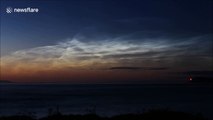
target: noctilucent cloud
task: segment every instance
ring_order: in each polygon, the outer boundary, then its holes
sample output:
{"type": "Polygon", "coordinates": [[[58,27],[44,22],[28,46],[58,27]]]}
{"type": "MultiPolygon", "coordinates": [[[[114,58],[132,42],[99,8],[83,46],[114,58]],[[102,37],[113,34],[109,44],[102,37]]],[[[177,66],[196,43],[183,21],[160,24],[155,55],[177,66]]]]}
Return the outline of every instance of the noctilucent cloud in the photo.
{"type": "Polygon", "coordinates": [[[84,0],[52,0],[40,1],[34,0],[30,1],[26,0],[1,0],[1,80],[8,80],[16,82],[60,82],[83,83],[129,83],[152,82],[184,82],[190,73],[208,73],[213,71],[213,45],[212,22],[213,14],[212,12],[213,4],[212,0],[189,0],[185,1],[171,0],[84,0]],[[35,13],[19,12],[6,13],[7,7],[14,8],[38,8],[39,12],[35,13]]]}

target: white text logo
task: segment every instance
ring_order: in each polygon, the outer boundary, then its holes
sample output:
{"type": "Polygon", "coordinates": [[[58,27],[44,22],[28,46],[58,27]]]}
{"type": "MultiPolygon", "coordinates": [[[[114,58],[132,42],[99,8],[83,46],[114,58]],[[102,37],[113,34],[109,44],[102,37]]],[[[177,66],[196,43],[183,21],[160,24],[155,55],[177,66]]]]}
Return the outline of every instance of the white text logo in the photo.
{"type": "Polygon", "coordinates": [[[7,7],[6,9],[6,13],[14,13],[12,12],[17,13],[38,13],[39,11],[39,9],[37,8],[33,8],[29,7],[25,8],[17,8],[7,7]]]}

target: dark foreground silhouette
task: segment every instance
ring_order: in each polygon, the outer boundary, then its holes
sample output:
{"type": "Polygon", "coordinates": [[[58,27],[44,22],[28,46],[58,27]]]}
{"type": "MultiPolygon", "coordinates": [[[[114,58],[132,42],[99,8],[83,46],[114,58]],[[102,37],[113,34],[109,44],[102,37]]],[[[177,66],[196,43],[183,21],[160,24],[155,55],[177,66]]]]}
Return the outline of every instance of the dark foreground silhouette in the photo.
{"type": "Polygon", "coordinates": [[[37,119],[35,117],[31,116],[23,115],[7,116],[3,117],[5,116],[0,117],[0,120],[208,120],[199,114],[195,115],[188,113],[174,111],[166,110],[150,110],[152,111],[142,113],[134,114],[126,114],[109,117],[101,117],[95,114],[77,115],[63,115],[60,113],[37,119]]]}

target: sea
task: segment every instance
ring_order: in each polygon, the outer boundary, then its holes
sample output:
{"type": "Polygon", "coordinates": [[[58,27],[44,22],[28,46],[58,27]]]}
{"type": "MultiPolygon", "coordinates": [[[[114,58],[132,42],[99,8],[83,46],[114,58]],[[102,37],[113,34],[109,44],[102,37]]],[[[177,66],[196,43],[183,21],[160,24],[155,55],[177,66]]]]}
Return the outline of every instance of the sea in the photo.
{"type": "Polygon", "coordinates": [[[84,114],[93,113],[97,114],[101,116],[109,116],[121,114],[132,113],[139,113],[148,111],[154,109],[166,109],[178,111],[188,112],[194,114],[202,114],[205,118],[213,119],[213,89],[212,85],[188,84],[43,84],[30,84],[2,83],[0,86],[0,116],[11,115],[27,114],[32,115],[39,117],[46,116],[54,112],[54,111],[63,113],[64,114],[84,114]]]}

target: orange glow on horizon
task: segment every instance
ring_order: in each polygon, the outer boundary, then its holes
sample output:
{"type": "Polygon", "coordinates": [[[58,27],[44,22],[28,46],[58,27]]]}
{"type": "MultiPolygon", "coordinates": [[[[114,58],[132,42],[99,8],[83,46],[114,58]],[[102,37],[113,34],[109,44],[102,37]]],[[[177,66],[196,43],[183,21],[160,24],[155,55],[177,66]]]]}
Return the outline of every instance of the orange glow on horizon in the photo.
{"type": "Polygon", "coordinates": [[[6,70],[2,70],[1,76],[1,80],[7,80],[17,82],[62,82],[81,83],[99,83],[128,82],[134,82],[134,80],[143,80],[160,78],[162,77],[162,73],[154,71],[130,71],[120,70],[116,71],[110,70],[75,70],[69,69],[71,70],[65,69],[60,69],[56,70],[43,70],[37,71],[31,70],[33,71],[27,70],[29,71],[23,71],[7,72],[6,70]]]}

